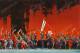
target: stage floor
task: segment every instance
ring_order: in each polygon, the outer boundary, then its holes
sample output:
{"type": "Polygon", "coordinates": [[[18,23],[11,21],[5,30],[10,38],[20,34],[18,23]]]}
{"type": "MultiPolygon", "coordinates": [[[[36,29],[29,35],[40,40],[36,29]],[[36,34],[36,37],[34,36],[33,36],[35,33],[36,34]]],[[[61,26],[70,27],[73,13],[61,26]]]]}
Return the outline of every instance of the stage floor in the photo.
{"type": "Polygon", "coordinates": [[[3,49],[5,50],[0,50],[0,53],[80,53],[80,50],[75,50],[71,49],[65,50],[53,49],[20,49],[22,50],[16,49],[15,50],[9,49],[3,49]]]}

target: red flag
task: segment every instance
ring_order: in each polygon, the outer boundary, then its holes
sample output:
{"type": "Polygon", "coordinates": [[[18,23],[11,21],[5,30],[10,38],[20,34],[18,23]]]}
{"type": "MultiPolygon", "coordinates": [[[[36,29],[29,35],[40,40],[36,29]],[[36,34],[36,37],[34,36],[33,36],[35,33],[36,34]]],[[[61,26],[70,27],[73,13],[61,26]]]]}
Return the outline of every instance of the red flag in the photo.
{"type": "Polygon", "coordinates": [[[0,17],[0,41],[2,38],[2,26],[3,24],[2,17],[0,17]]]}
{"type": "Polygon", "coordinates": [[[7,33],[11,33],[11,16],[9,14],[7,17],[7,33]]]}

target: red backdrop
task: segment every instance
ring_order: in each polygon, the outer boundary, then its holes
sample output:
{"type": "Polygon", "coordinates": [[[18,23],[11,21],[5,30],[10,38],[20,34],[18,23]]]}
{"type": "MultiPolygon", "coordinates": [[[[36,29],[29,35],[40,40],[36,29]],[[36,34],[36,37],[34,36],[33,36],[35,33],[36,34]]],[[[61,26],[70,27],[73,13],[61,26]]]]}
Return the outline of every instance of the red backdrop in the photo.
{"type": "MultiPolygon", "coordinates": [[[[79,30],[80,32],[80,5],[76,5],[76,6],[69,8],[66,9],[58,15],[57,16],[55,7],[53,8],[52,13],[53,14],[49,14],[47,18],[46,21],[46,26],[44,30],[45,31],[52,30],[54,32],[61,32],[74,31],[74,30],[78,32],[79,30]]],[[[46,18],[42,13],[42,11],[38,11],[34,14],[31,10],[30,12],[29,25],[29,26],[28,30],[31,31],[35,31],[39,32],[41,28],[41,23],[42,25],[43,18],[46,18]]],[[[0,33],[1,31],[5,33],[6,33],[6,30],[5,29],[7,29],[7,31],[12,32],[11,31],[11,20],[10,16],[7,16],[7,21],[5,24],[2,18],[0,16],[0,33]]],[[[0,34],[1,36],[1,32],[0,34]]],[[[7,33],[8,33],[9,32],[7,32],[7,33]]]]}
{"type": "MultiPolygon", "coordinates": [[[[55,6],[52,11],[52,15],[48,15],[48,18],[46,20],[47,23],[46,24],[45,31],[52,30],[54,33],[54,31],[59,32],[63,32],[70,31],[75,30],[73,29],[79,30],[80,26],[80,5],[76,5],[76,6],[69,8],[66,9],[58,15],[57,16],[55,6]]],[[[42,21],[45,16],[43,15],[41,11],[37,11],[34,16],[34,12],[33,14],[31,10],[30,12],[30,16],[29,25],[29,30],[33,30],[37,31],[40,30],[42,21]]]]}

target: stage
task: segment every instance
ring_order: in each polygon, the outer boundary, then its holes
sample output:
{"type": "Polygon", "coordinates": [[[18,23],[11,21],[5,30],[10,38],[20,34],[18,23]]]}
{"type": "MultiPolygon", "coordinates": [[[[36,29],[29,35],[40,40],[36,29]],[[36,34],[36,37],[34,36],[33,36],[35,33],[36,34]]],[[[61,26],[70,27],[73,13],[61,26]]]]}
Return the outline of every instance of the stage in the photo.
{"type": "Polygon", "coordinates": [[[7,49],[9,50],[6,49],[4,50],[0,50],[0,53],[80,53],[80,50],[76,50],[70,49],[66,50],[60,49],[61,50],[57,49],[20,49],[22,50],[16,49],[15,50],[9,49],[11,50],[7,49]]]}

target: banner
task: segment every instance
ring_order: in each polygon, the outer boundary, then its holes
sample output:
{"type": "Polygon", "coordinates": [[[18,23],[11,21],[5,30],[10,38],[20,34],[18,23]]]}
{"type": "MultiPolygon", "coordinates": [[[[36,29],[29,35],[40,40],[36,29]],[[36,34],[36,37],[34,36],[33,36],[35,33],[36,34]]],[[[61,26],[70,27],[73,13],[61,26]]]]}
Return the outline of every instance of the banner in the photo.
{"type": "Polygon", "coordinates": [[[46,22],[43,18],[42,26],[41,27],[41,31],[43,31],[46,25],[46,22]]]}

